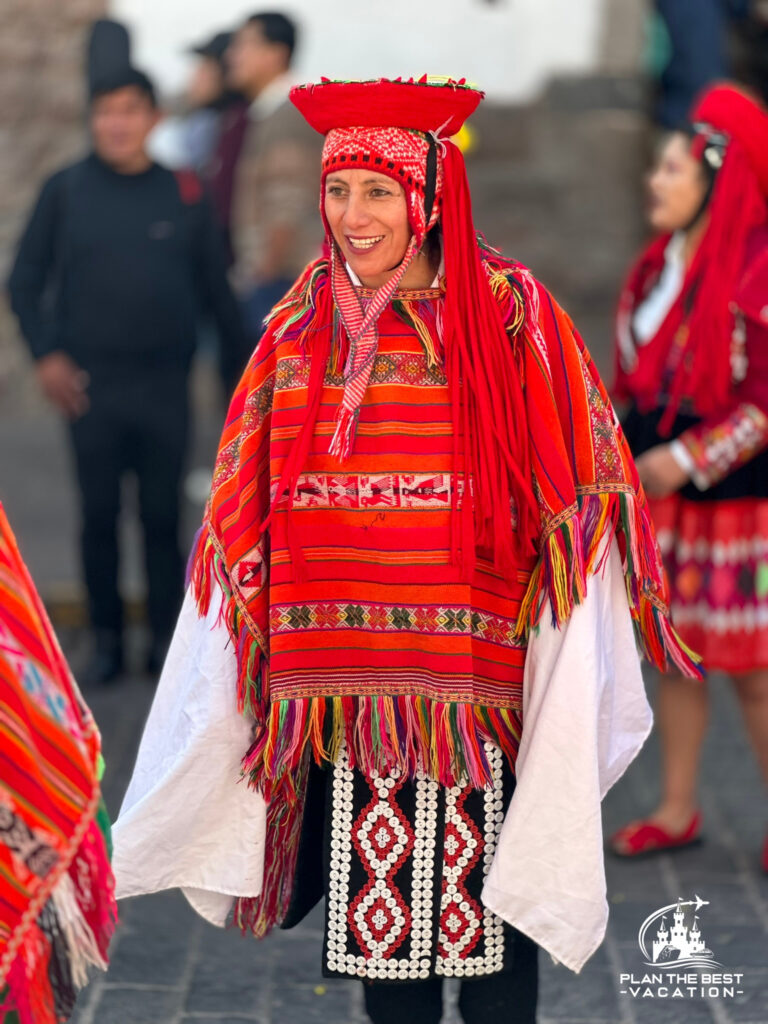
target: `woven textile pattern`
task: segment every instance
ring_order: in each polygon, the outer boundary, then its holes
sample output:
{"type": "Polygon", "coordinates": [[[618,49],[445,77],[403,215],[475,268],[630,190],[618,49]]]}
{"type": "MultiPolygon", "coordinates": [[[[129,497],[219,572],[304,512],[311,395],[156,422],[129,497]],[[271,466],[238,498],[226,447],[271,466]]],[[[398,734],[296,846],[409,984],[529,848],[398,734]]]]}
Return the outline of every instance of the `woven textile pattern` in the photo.
{"type": "MultiPolygon", "coordinates": [[[[525,643],[514,636],[518,609],[529,578],[523,569],[517,580],[504,581],[486,569],[471,583],[461,581],[449,561],[452,496],[452,423],[447,382],[430,369],[420,339],[389,308],[381,315],[378,366],[408,366],[408,373],[370,380],[368,401],[361,411],[354,455],[340,465],[326,450],[342,387],[326,377],[312,450],[295,494],[293,516],[309,571],[306,583],[295,580],[282,513],[275,516],[270,533],[269,565],[261,571],[263,550],[245,550],[231,569],[249,596],[269,593],[269,614],[260,627],[270,644],[270,692],[272,701],[292,700],[329,692],[390,693],[430,696],[441,692],[455,700],[519,711],[525,643]]],[[[269,459],[259,479],[259,505],[265,511],[279,476],[277,467],[301,424],[306,397],[305,372],[295,369],[302,360],[295,343],[285,341],[260,369],[272,398],[269,459]],[[271,389],[266,377],[283,382],[290,375],[292,385],[271,389]]],[[[220,458],[216,481],[225,481],[226,465],[220,458]]]]}
{"type": "Polygon", "coordinates": [[[676,626],[687,642],[703,655],[708,669],[740,674],[768,666],[768,501],[762,498],[694,502],[675,496],[651,502],[662,553],[671,579],[671,604],[676,626]]]}
{"type": "Polygon", "coordinates": [[[52,1024],[66,1018],[74,1003],[74,986],[85,984],[84,964],[93,963],[106,968],[106,953],[115,918],[113,882],[107,859],[105,841],[95,819],[100,798],[97,770],[99,739],[93,719],[80,698],[0,505],[0,992],[8,985],[6,1007],[16,1009],[22,1024],[52,1024]],[[66,937],[58,915],[63,906],[68,919],[66,937]]]}

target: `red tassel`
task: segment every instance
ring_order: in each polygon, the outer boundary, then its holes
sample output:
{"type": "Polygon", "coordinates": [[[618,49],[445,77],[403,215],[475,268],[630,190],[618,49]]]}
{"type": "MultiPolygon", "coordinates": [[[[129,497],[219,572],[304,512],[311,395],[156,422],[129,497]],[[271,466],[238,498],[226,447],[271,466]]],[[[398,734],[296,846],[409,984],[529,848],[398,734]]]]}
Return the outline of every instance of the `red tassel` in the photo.
{"type": "MultiPolygon", "coordinates": [[[[443,320],[448,371],[454,403],[461,395],[463,415],[454,404],[454,423],[464,426],[464,451],[461,459],[464,481],[472,480],[472,497],[465,493],[464,512],[473,518],[473,542],[491,549],[496,567],[502,571],[511,569],[520,555],[533,553],[539,529],[539,511],[532,488],[526,409],[517,366],[497,300],[493,295],[481,258],[472,221],[471,202],[463,157],[455,145],[446,141],[444,160],[445,185],[442,196],[442,224],[446,278],[450,282],[445,294],[443,320]],[[516,538],[510,525],[513,506],[518,520],[516,538]]],[[[463,560],[468,567],[474,560],[474,551],[466,552],[469,535],[466,519],[462,526],[463,560]]]]}

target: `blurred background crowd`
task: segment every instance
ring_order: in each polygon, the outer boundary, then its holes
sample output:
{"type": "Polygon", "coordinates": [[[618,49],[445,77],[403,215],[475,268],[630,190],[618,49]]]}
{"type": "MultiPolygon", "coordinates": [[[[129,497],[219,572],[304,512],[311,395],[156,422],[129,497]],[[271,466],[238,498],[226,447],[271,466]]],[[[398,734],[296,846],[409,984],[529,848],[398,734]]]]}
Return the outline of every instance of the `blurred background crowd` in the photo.
{"type": "Polygon", "coordinates": [[[231,386],[258,336],[261,319],[321,244],[316,182],[320,143],[286,100],[291,83],[324,76],[341,78],[443,73],[476,81],[488,94],[464,139],[479,226],[493,244],[527,263],[572,313],[604,373],[610,367],[610,339],[620,281],[644,234],[643,180],[660,128],[678,126],[702,85],[727,75],[768,93],[768,4],[759,0],[475,0],[389,2],[384,15],[337,0],[294,0],[288,9],[263,13],[238,0],[153,4],[140,0],[8,0],[3,6],[3,97],[0,133],[0,274],[10,281],[10,301],[0,312],[0,491],[43,593],[62,624],[94,624],[103,644],[94,678],[114,676],[126,663],[117,637],[124,621],[150,623],[140,665],[155,672],[174,617],[182,560],[208,487],[211,456],[231,386]],[[48,278],[64,244],[92,256],[102,246],[121,253],[118,270],[104,262],[100,279],[80,281],[79,309],[67,311],[77,335],[70,364],[51,357],[51,325],[60,313],[48,278]],[[93,145],[109,166],[138,160],[131,196],[89,172],[86,156],[93,145]],[[132,235],[133,207],[157,209],[156,236],[143,249],[132,235]],[[175,251],[152,262],[163,238],[175,251]],[[143,556],[138,519],[147,530],[143,556]],[[79,172],[55,173],[74,163],[79,172]]]}

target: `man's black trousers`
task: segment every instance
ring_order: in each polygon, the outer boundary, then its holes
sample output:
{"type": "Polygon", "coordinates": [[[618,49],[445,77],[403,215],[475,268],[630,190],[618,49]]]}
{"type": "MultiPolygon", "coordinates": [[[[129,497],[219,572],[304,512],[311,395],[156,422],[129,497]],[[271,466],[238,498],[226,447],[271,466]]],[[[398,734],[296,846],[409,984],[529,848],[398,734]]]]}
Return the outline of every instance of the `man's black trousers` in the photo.
{"type": "Polygon", "coordinates": [[[133,367],[121,374],[93,372],[89,389],[90,409],[71,429],[81,502],[82,528],[82,559],[92,627],[99,631],[119,631],[122,626],[122,603],[118,587],[118,524],[122,478],[129,472],[135,473],[138,483],[139,510],[144,534],[144,549],[148,595],[148,619],[154,638],[163,643],[171,634],[183,592],[183,561],[179,545],[180,487],[188,440],[188,370],[150,368],[138,371],[133,367]]]}

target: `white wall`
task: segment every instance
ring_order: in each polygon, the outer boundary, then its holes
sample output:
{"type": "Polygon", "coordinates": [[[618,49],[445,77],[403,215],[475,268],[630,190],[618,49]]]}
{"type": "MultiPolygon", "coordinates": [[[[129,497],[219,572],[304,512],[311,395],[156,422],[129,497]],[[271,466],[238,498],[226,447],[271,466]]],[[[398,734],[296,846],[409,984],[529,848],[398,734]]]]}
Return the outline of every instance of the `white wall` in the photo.
{"type": "Polygon", "coordinates": [[[296,65],[296,80],[318,79],[321,75],[334,78],[362,78],[430,73],[465,77],[481,86],[492,99],[521,100],[534,96],[553,72],[589,71],[597,64],[602,7],[608,0],[368,0],[287,0],[285,5],[278,0],[111,0],[110,15],[126,22],[132,30],[136,63],[153,73],[166,93],[179,89],[188,65],[183,48],[217,31],[237,25],[246,15],[259,10],[282,10],[296,18],[304,31],[296,65]]]}

